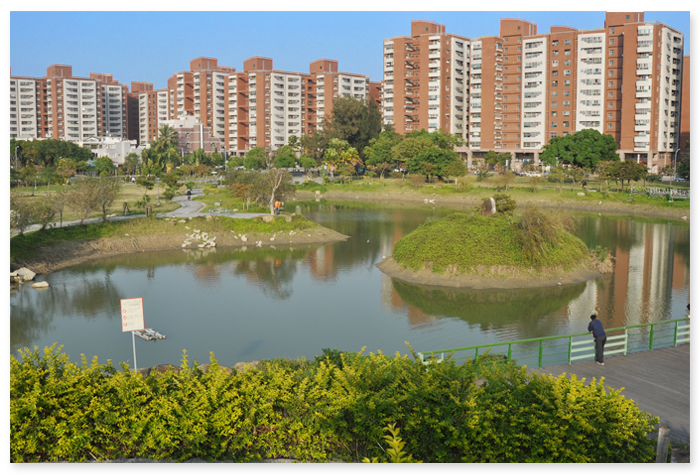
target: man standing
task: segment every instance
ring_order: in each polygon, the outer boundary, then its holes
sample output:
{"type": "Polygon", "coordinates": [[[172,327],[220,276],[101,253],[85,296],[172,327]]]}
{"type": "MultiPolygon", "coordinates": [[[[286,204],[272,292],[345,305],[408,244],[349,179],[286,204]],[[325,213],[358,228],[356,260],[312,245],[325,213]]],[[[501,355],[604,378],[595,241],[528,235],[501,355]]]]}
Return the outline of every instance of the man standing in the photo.
{"type": "Polygon", "coordinates": [[[278,215],[280,214],[280,210],[281,202],[278,200],[276,200],[274,204],[275,212],[276,215],[278,215]]]}
{"type": "Polygon", "coordinates": [[[593,335],[595,343],[596,353],[596,362],[600,365],[604,365],[604,347],[606,340],[606,335],[601,322],[597,318],[595,314],[592,314],[590,317],[591,322],[589,324],[587,330],[593,335]]]}

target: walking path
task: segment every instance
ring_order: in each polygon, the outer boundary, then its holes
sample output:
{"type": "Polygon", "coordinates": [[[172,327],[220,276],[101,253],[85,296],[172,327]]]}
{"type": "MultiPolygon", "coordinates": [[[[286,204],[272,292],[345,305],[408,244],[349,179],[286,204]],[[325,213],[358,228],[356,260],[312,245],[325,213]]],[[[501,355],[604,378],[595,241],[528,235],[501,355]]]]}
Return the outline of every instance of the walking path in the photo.
{"type": "Polygon", "coordinates": [[[563,373],[576,375],[578,379],[586,378],[587,383],[593,378],[604,378],[604,385],[616,389],[624,388],[621,394],[637,403],[640,410],[659,417],[661,426],[666,425],[671,429],[670,437],[672,442],[690,445],[690,344],[632,353],[625,356],[606,357],[604,366],[597,365],[593,360],[578,362],[571,365],[566,364],[549,366],[542,368],[529,368],[528,372],[558,376],[563,373]]]}
{"type": "MultiPolygon", "coordinates": [[[[205,206],[204,203],[193,200],[187,200],[186,196],[173,197],[173,202],[179,203],[182,206],[176,210],[164,214],[168,217],[191,217],[204,216],[208,214],[213,214],[219,216],[226,216],[232,218],[250,218],[267,215],[267,213],[203,213],[199,211],[205,206]]],[[[71,221],[64,221],[61,223],[51,223],[50,227],[54,228],[63,227],[80,224],[80,220],[73,220],[71,221]]],[[[106,218],[111,221],[115,221],[145,216],[142,214],[135,214],[137,215],[116,216],[106,218]]],[[[83,220],[83,224],[87,224],[101,222],[103,218],[91,218],[83,220]]],[[[25,233],[39,230],[42,225],[34,224],[25,229],[25,233]]],[[[203,195],[202,189],[193,189],[192,198],[203,195]]],[[[157,214],[162,216],[162,213],[157,214]]]]}

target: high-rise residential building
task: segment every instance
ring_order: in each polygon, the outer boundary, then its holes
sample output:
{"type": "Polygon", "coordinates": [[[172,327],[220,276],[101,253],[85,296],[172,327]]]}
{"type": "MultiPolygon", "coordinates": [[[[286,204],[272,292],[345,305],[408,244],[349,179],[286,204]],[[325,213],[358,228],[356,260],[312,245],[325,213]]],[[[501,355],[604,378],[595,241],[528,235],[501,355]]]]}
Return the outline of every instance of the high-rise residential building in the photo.
{"type": "Polygon", "coordinates": [[[681,106],[680,127],[680,139],[679,148],[685,153],[689,153],[690,129],[690,96],[689,92],[690,86],[690,55],[683,56],[682,81],[681,106]]]}
{"type": "Polygon", "coordinates": [[[99,73],[91,73],[89,78],[73,77],[71,65],[54,65],[47,67],[47,75],[41,78],[10,76],[10,137],[31,139],[40,138],[53,138],[77,142],[82,141],[89,137],[102,136],[127,137],[126,86],[113,80],[112,75],[99,73]]]}
{"type": "Polygon", "coordinates": [[[585,129],[594,129],[615,138],[621,159],[638,159],[654,172],[669,163],[679,143],[681,86],[683,79],[683,35],[677,30],[658,22],[645,22],[643,12],[606,12],[604,28],[581,31],[567,26],[553,26],[549,33],[539,34],[534,23],[518,19],[501,19],[499,36],[487,36],[474,39],[447,33],[444,25],[422,21],[411,22],[411,36],[384,40],[383,113],[385,123],[392,123],[396,132],[403,133],[423,129],[433,131],[439,129],[462,136],[466,144],[459,150],[470,165],[490,150],[511,153],[515,164],[539,160],[539,153],[552,137],[563,136],[585,129]]]}
{"type": "Polygon", "coordinates": [[[168,89],[163,89],[153,90],[151,85],[151,88],[138,93],[139,129],[139,143],[144,144],[154,140],[158,135],[158,129],[162,122],[169,119],[170,107],[170,94],[168,89]]]}

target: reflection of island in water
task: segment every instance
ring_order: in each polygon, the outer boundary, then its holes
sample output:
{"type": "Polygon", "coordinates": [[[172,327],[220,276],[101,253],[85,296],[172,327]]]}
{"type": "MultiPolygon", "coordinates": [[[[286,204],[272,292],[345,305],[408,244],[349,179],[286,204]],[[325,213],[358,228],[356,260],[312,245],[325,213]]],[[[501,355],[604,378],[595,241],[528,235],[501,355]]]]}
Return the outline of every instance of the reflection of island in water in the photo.
{"type": "Polygon", "coordinates": [[[472,325],[480,325],[482,330],[487,330],[517,324],[520,328],[524,338],[541,336],[543,330],[547,334],[547,328],[551,323],[541,318],[560,309],[581,295],[586,287],[586,282],[560,287],[500,290],[481,290],[423,286],[392,279],[393,287],[404,302],[416,307],[427,314],[443,317],[458,318],[472,325]]]}

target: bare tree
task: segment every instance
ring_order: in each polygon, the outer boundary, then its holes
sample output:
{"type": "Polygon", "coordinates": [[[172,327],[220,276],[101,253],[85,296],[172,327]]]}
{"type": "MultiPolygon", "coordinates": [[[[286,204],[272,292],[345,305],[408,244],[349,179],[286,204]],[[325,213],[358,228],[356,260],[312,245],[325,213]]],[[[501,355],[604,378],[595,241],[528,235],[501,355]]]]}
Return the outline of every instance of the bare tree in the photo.
{"type": "Polygon", "coordinates": [[[275,214],[274,204],[276,194],[280,198],[289,193],[291,188],[292,178],[290,174],[284,170],[275,168],[275,156],[266,149],[265,152],[265,159],[267,170],[263,173],[261,179],[268,194],[269,192],[269,206],[271,215],[275,214]]]}
{"type": "Polygon", "coordinates": [[[22,235],[27,227],[32,223],[32,219],[30,207],[29,199],[21,193],[13,190],[10,195],[10,227],[11,235],[16,234],[22,235]]]}
{"type": "Polygon", "coordinates": [[[74,182],[67,198],[67,204],[69,208],[75,212],[80,220],[81,226],[84,220],[91,214],[99,210],[100,208],[99,188],[98,184],[99,178],[85,177],[74,182]]]}
{"type": "Polygon", "coordinates": [[[102,211],[102,217],[103,221],[107,221],[107,212],[116,199],[121,195],[122,179],[120,178],[108,177],[98,178],[97,186],[98,190],[98,199],[99,207],[102,211]]]}

